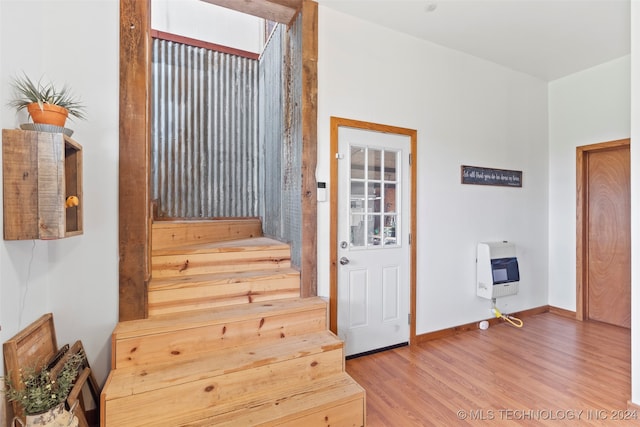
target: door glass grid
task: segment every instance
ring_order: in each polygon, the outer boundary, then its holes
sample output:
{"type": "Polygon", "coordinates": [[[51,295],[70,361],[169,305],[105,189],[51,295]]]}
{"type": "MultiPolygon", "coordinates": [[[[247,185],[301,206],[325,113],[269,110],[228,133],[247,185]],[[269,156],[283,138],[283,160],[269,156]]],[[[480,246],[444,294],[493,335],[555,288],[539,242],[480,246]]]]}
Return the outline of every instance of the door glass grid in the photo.
{"type": "Polygon", "coordinates": [[[399,176],[399,153],[395,151],[359,146],[351,146],[350,155],[350,214],[349,218],[350,232],[350,247],[355,248],[381,248],[399,245],[399,222],[400,214],[398,210],[401,205],[400,196],[400,182],[396,181],[399,176]]]}

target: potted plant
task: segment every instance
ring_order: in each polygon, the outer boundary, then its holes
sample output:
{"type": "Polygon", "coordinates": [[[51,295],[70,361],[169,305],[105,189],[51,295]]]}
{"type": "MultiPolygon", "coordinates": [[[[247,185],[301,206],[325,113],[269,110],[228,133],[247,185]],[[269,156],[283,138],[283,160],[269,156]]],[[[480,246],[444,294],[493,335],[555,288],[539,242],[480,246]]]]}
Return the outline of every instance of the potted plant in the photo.
{"type": "MultiPolygon", "coordinates": [[[[9,402],[15,402],[21,407],[26,418],[26,427],[45,426],[77,426],[77,418],[72,414],[74,407],[69,412],[65,408],[65,402],[72,388],[85,359],[84,353],[80,352],[67,355],[64,363],[59,370],[44,366],[40,370],[33,367],[20,369],[17,384],[12,381],[8,374],[5,378],[5,393],[9,402]]],[[[18,417],[13,419],[24,425],[18,417]]]]}
{"type": "Polygon", "coordinates": [[[73,93],[70,88],[66,85],[59,89],[55,86],[53,82],[43,83],[41,79],[37,83],[32,81],[26,74],[22,76],[15,77],[12,82],[12,86],[14,90],[14,99],[8,103],[18,111],[26,108],[33,122],[39,124],[46,124],[55,126],[64,127],[67,117],[71,116],[81,119],[85,118],[85,107],[73,93]]]}

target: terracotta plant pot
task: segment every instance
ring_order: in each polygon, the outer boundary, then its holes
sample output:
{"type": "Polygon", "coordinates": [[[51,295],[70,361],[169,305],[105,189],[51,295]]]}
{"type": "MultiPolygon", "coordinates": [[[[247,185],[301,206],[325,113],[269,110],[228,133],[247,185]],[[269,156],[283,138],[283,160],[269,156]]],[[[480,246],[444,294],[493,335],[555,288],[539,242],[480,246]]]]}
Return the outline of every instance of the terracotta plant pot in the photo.
{"type": "Polygon", "coordinates": [[[68,115],[68,111],[66,108],[51,104],[44,103],[42,110],[37,102],[27,105],[27,109],[30,116],[34,123],[43,124],[47,124],[55,126],[64,127],[68,115]]]}

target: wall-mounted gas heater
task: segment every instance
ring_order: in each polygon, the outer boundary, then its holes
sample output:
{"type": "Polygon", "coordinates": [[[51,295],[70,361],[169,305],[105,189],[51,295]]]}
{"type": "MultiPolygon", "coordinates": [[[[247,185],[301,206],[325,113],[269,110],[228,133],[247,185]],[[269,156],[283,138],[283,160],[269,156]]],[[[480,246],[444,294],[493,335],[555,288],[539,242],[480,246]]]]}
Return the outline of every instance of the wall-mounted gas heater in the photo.
{"type": "Polygon", "coordinates": [[[500,242],[487,242],[479,243],[477,247],[477,295],[484,298],[491,299],[517,294],[518,292],[520,278],[515,246],[514,244],[506,241],[500,242]]]}

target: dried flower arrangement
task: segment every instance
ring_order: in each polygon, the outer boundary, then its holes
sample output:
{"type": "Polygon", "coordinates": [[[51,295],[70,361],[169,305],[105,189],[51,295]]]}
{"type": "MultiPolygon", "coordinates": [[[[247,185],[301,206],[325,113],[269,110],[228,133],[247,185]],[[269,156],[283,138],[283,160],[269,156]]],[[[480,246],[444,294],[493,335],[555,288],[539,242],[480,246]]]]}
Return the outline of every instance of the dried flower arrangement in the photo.
{"type": "Polygon", "coordinates": [[[81,352],[68,355],[64,364],[57,375],[47,365],[43,366],[38,370],[34,367],[20,369],[20,385],[12,384],[8,375],[4,378],[6,386],[5,392],[9,401],[16,402],[22,406],[26,415],[32,415],[45,412],[55,407],[66,400],[78,375],[79,371],[85,360],[85,355],[81,352]]]}

